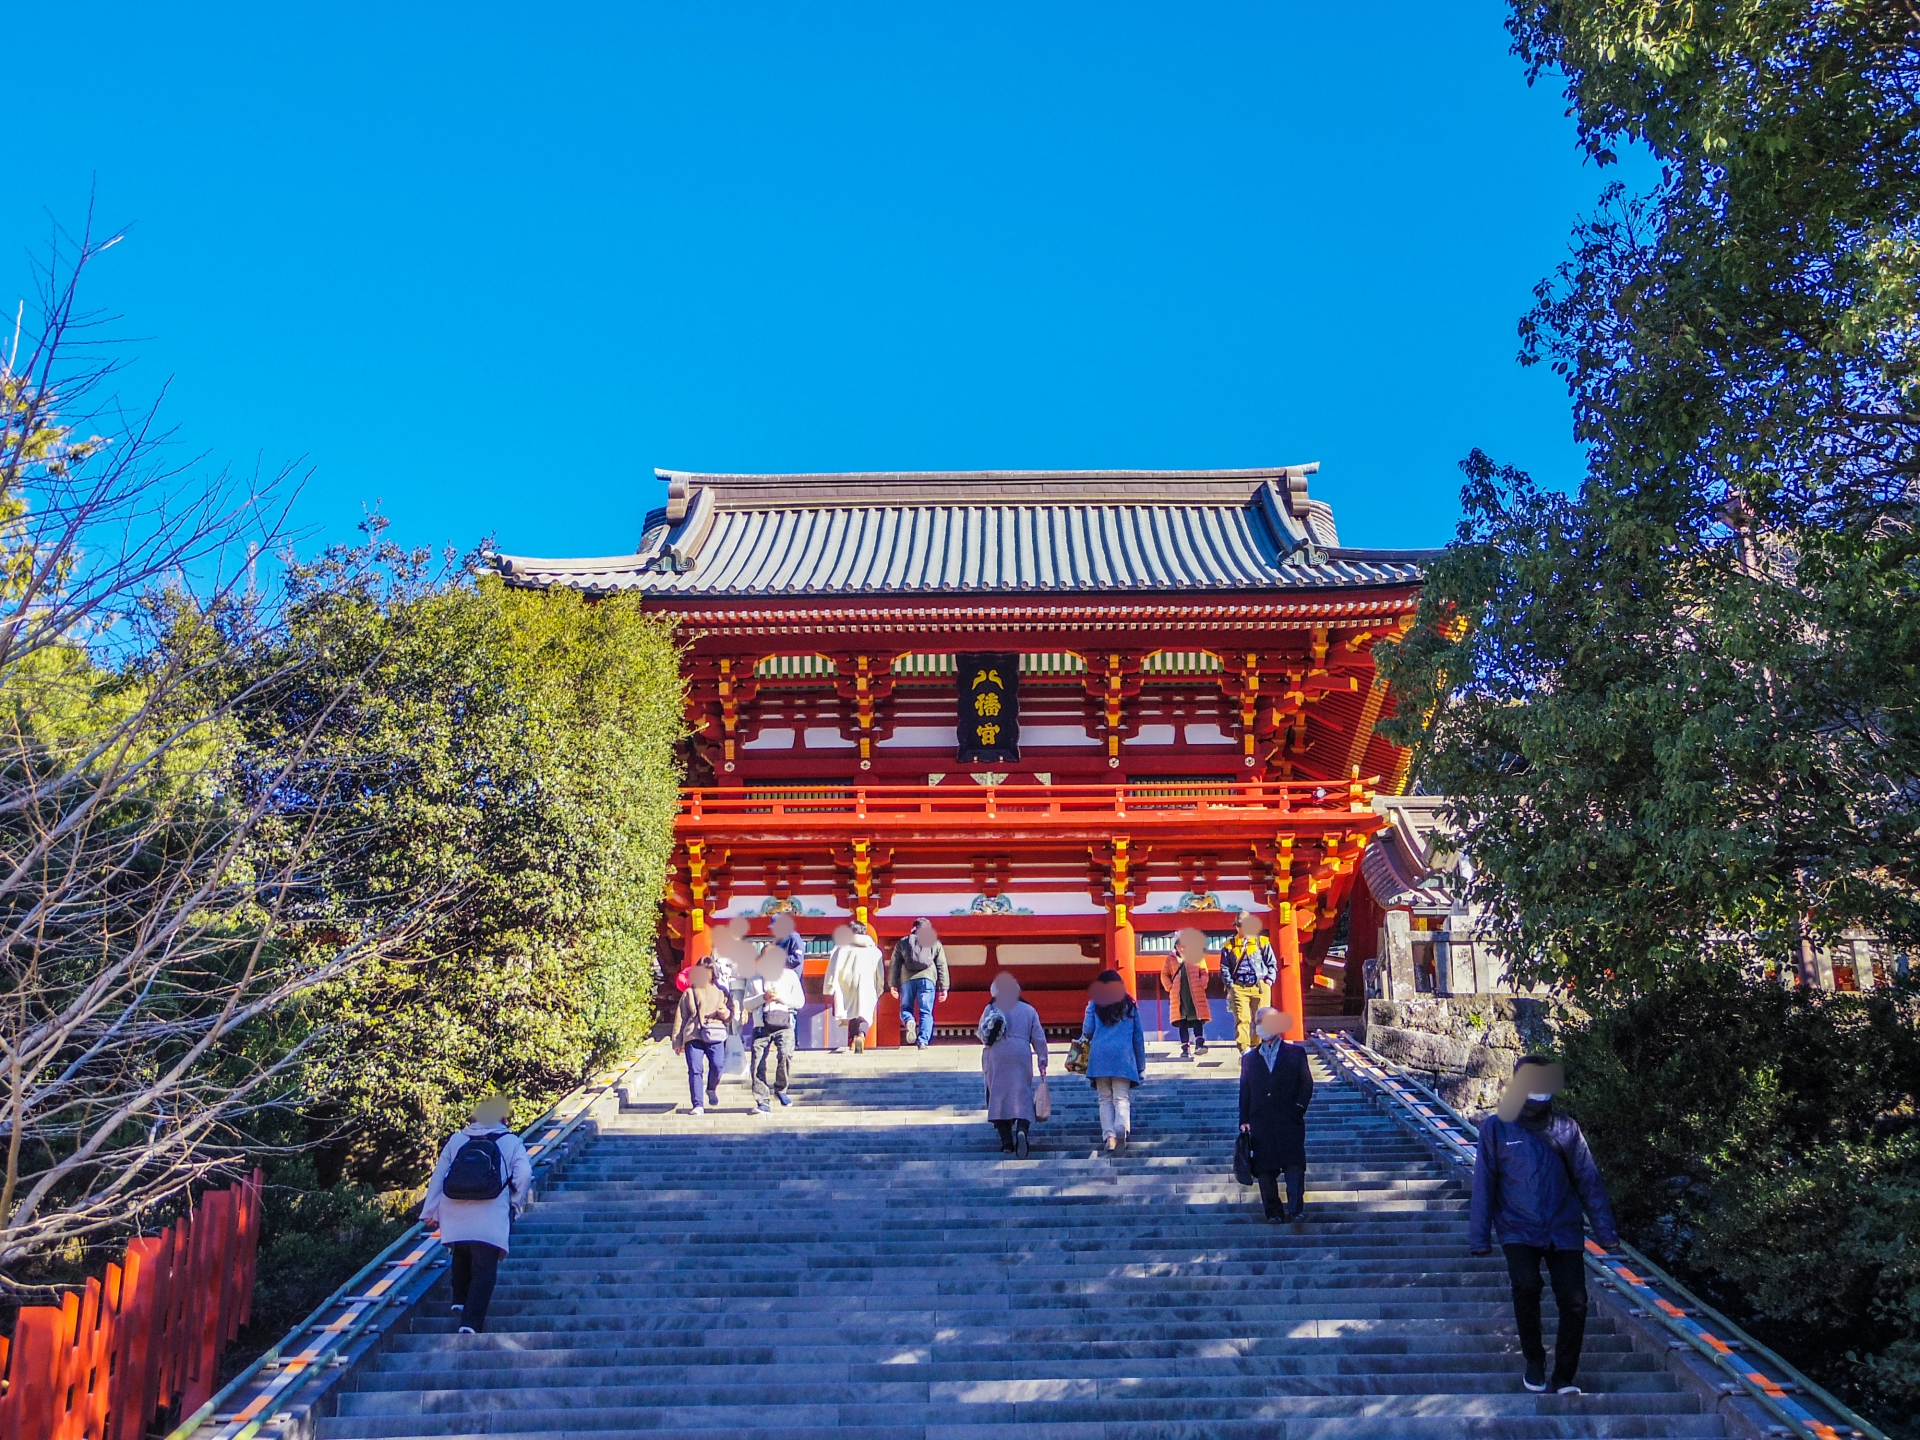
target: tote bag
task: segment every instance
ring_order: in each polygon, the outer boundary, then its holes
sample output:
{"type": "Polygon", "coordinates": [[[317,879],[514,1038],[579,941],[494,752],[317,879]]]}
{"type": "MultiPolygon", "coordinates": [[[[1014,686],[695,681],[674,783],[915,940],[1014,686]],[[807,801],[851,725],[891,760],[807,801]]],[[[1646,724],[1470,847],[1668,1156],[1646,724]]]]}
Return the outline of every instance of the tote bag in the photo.
{"type": "Polygon", "coordinates": [[[1033,1096],[1033,1108],[1036,1121],[1043,1122],[1049,1119],[1051,1114],[1051,1097],[1047,1079],[1043,1075],[1035,1085],[1033,1096]]]}

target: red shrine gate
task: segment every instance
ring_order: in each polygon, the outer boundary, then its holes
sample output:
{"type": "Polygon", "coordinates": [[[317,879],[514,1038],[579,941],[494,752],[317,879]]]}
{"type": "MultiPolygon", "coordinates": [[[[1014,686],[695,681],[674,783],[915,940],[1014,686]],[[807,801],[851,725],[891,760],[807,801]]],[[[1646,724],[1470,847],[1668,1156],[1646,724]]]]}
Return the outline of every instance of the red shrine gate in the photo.
{"type": "Polygon", "coordinates": [[[1156,969],[1177,928],[1230,929],[1234,909],[1260,911],[1284,965],[1275,1001],[1297,1018],[1374,831],[1373,790],[1399,791],[1406,757],[1374,732],[1393,699],[1375,677],[1373,646],[1399,638],[1411,621],[1425,554],[1340,548],[1328,506],[1307,497],[1309,467],[1233,472],[1030,472],[963,475],[751,476],[675,474],[634,555],[586,562],[496,558],[509,583],[642,592],[647,609],[676,619],[685,640],[690,755],[665,925],[676,960],[707,952],[721,918],[791,913],[815,950],[841,920],[865,918],[888,946],[922,914],[932,919],[956,964],[942,1027],[975,1022],[992,973],[1009,966],[1050,1025],[1076,1022],[1097,969],[1156,969]]]}

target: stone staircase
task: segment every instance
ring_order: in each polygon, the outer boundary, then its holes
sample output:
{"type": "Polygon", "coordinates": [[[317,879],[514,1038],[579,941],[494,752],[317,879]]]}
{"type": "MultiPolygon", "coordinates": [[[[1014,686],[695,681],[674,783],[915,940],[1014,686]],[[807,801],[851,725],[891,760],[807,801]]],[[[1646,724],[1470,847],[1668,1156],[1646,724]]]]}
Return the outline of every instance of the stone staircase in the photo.
{"type": "Polygon", "coordinates": [[[794,1107],[756,1118],[744,1087],[729,1082],[718,1112],[687,1116],[684,1074],[670,1058],[518,1226],[486,1335],[455,1336],[443,1285],[415,1324],[363,1367],[322,1437],[636,1435],[845,1440],[878,1437],[1080,1440],[1301,1440],[1721,1436],[1722,1427],[1649,1351],[1636,1351],[1596,1304],[1577,1398],[1524,1392],[1502,1261],[1465,1254],[1466,1193],[1408,1134],[1323,1071],[1310,1120],[1307,1220],[1291,1227],[1263,1223],[1256,1194],[1231,1179],[1236,1062],[1231,1048],[1185,1065],[1156,1044],[1147,1087],[1135,1093],[1135,1141],[1118,1161],[1097,1154],[1097,1110],[1085,1080],[1055,1074],[1055,1110],[1025,1163],[1001,1155],[984,1115],[974,1046],[796,1057],[794,1107]]]}

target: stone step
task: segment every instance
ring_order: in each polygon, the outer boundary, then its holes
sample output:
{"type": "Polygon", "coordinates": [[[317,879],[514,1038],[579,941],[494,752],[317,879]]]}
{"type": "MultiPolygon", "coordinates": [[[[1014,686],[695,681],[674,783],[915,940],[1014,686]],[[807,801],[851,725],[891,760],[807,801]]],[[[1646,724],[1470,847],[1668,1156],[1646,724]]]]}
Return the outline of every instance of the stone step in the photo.
{"type": "Polygon", "coordinates": [[[1207,1067],[1151,1063],[1127,1153],[1101,1153],[1090,1088],[1055,1077],[1055,1119],[1035,1129],[1033,1159],[1006,1158],[982,1118],[977,1050],[954,1045],[921,1052],[799,1056],[795,1106],[757,1117],[731,1083],[714,1112],[687,1116],[683,1073],[658,1067],[517,1227],[485,1335],[458,1335],[443,1281],[404,1333],[389,1336],[318,1431],[327,1440],[540,1436],[939,1440],[1537,1440],[1722,1435],[1721,1423],[1677,1384],[1662,1353],[1592,1316],[1581,1377],[1592,1394],[1562,1398],[1522,1390],[1503,1261],[1465,1254],[1467,1194],[1460,1178],[1355,1091],[1323,1074],[1309,1118],[1308,1219],[1292,1226],[1262,1223],[1256,1195],[1228,1174],[1236,1112],[1233,1056],[1207,1067]]]}
{"type": "Polygon", "coordinates": [[[894,1434],[948,1434],[958,1425],[1001,1436],[1028,1427],[1053,1439],[1066,1427],[1089,1424],[1105,1437],[1117,1423],[1177,1427],[1170,1433],[1206,1434],[1200,1424],[1265,1425],[1268,1437],[1281,1425],[1285,1436],[1486,1436],[1643,1434],[1709,1436],[1721,1433],[1719,1423],[1680,1395],[1627,1394],[1548,1398],[1529,1394],[1448,1395],[1443,1405],[1430,1396],[1367,1395],[1197,1398],[1163,1401],[1101,1396],[1079,1400],[816,1404],[747,1403],[635,1407],[602,1403],[590,1393],[582,1406],[467,1413],[340,1416],[321,1424],[321,1437],[397,1437],[511,1433],[542,1434],[630,1431],[635,1434],[716,1431],[789,1435],[819,1428],[871,1427],[894,1434]],[[1665,1427],[1641,1430],[1621,1423],[1665,1427]]]}

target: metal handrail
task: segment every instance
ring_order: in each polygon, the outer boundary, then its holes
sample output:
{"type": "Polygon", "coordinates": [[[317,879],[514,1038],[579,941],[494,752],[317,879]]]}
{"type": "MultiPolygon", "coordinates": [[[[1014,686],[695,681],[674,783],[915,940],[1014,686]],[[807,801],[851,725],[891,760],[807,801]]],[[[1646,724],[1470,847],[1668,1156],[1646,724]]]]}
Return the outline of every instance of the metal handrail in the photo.
{"type": "MultiPolygon", "coordinates": [[[[1589,1238],[1585,1243],[1587,1267],[1637,1305],[1632,1314],[1658,1322],[1677,1339],[1668,1343],[1692,1349],[1733,1380],[1732,1392],[1744,1392],[1793,1435],[1808,1440],[1841,1440],[1850,1435],[1872,1440],[1886,1440],[1884,1433],[1696,1296],[1632,1246],[1620,1241],[1611,1251],[1589,1238]]],[[[1311,1039],[1329,1065],[1383,1097],[1402,1123],[1433,1141],[1444,1158],[1471,1170],[1477,1158],[1478,1130],[1428,1086],[1345,1032],[1315,1032],[1311,1039]]]]}
{"type": "MultiPolygon", "coordinates": [[[[207,1434],[207,1440],[252,1440],[314,1373],[343,1364],[347,1351],[372,1325],[377,1316],[399,1301],[414,1304],[429,1286],[414,1283],[442,1267],[443,1243],[425,1224],[418,1221],[333,1292],[321,1305],[169,1433],[166,1440],[190,1440],[210,1421],[221,1427],[207,1434]],[[277,1371],[238,1411],[223,1417],[220,1411],[270,1369],[277,1371]],[[305,1340],[305,1347],[282,1363],[282,1356],[305,1340]],[[389,1272],[368,1286],[365,1282],[383,1267],[389,1272]],[[391,1257],[411,1246],[401,1259],[391,1257]]],[[[551,1165],[600,1097],[631,1082],[634,1073],[661,1053],[662,1044],[649,1041],[625,1063],[570,1092],[520,1133],[535,1173],[551,1165]]]]}

